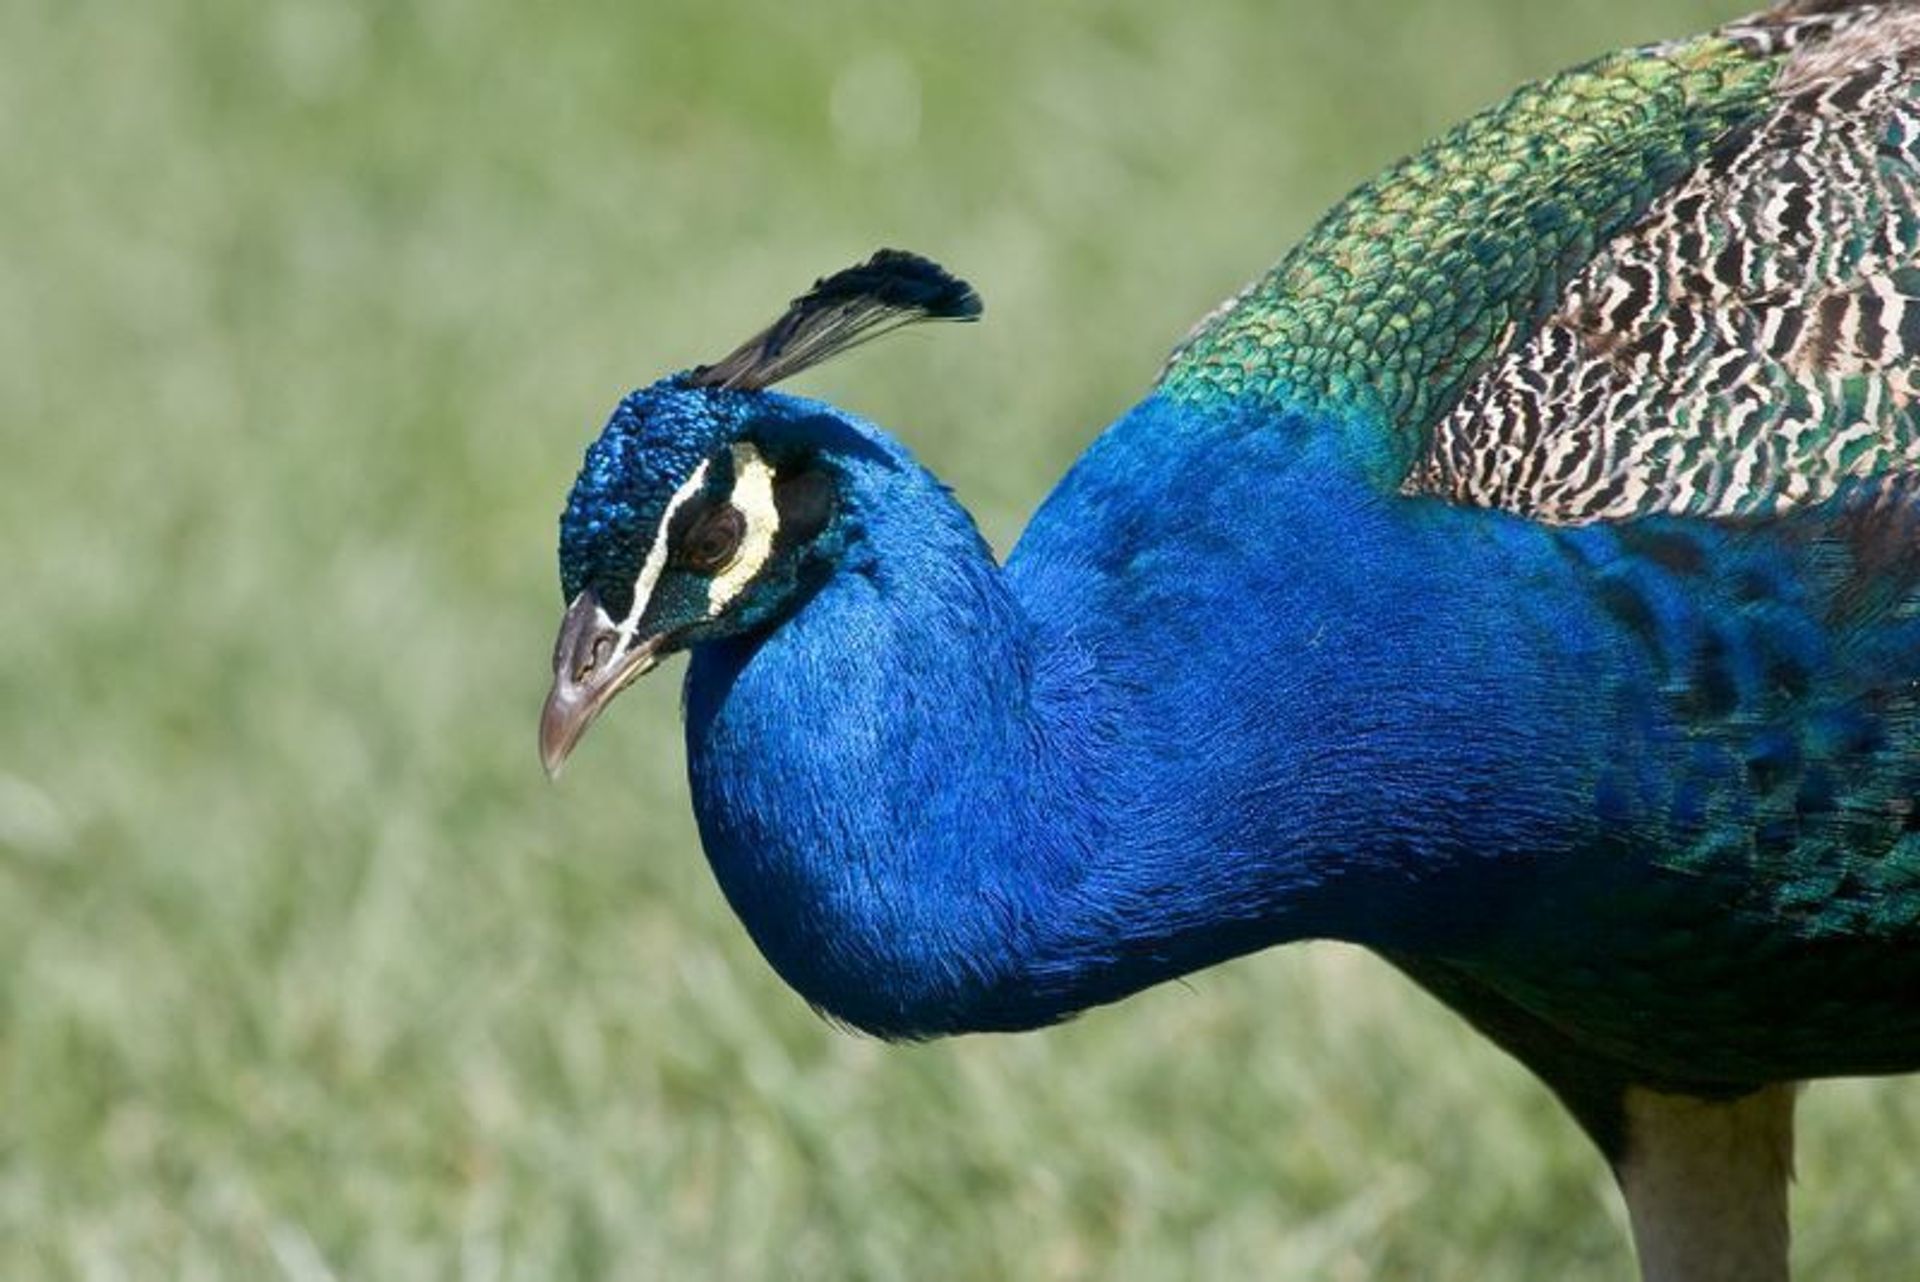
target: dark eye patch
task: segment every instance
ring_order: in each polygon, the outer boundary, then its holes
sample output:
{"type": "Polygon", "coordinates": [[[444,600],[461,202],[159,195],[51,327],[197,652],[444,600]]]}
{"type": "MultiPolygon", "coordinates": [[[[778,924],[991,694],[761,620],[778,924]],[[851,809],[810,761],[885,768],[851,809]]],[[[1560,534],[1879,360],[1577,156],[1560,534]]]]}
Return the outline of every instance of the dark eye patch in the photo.
{"type": "Polygon", "coordinates": [[[724,568],[737,553],[746,531],[746,518],[738,508],[724,502],[705,508],[693,517],[677,540],[673,560],[681,568],[704,574],[712,574],[724,568]]]}
{"type": "Polygon", "coordinates": [[[820,471],[801,471],[776,478],[774,499],[782,540],[790,544],[803,543],[820,533],[831,519],[835,495],[832,480],[820,471]]]}

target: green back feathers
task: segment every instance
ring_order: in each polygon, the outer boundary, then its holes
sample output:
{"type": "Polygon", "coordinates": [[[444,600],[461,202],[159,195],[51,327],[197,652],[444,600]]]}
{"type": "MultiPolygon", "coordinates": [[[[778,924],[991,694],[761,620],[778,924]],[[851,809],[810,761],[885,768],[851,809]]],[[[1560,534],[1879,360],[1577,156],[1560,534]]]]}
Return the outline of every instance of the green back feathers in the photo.
{"type": "Polygon", "coordinates": [[[1706,157],[1716,139],[1763,109],[1777,63],[1727,39],[1709,38],[1683,45],[1618,53],[1522,89],[1348,197],[1270,272],[1201,326],[1172,357],[1160,386],[1178,400],[1230,398],[1351,415],[1391,429],[1371,461],[1384,484],[1397,484],[1422,444],[1422,432],[1485,362],[1548,314],[1564,284],[1617,232],[1706,157]]]}
{"type": "Polygon", "coordinates": [[[1895,53],[1920,11],[1908,6],[1796,5],[1684,42],[1617,53],[1524,88],[1350,196],[1267,275],[1204,322],[1168,362],[1160,387],[1174,399],[1308,410],[1334,422],[1376,483],[1565,522],[1667,510],[1719,514],[1762,510],[1767,496],[1808,497],[1898,463],[1915,432],[1902,399],[1916,350],[1899,332],[1900,292],[1917,273],[1904,220],[1915,218],[1908,116],[1912,75],[1895,53]],[[1733,431],[1722,359],[1759,346],[1768,326],[1771,341],[1846,359],[1798,362],[1799,378],[1756,376],[1758,388],[1816,430],[1805,461],[1785,460],[1771,484],[1720,484],[1771,421],[1749,411],[1733,431]],[[1863,345],[1840,297],[1892,299],[1894,331],[1863,345]],[[1786,254],[1762,248],[1782,235],[1782,205],[1812,244],[1786,254]],[[1848,441],[1821,465],[1819,451],[1863,422],[1875,442],[1848,441]],[[1819,485],[1791,480],[1800,466],[1829,477],[1819,485]]]}
{"type": "Polygon", "coordinates": [[[1622,519],[1658,512],[1715,518],[1764,518],[1825,501],[1857,481],[1882,485],[1920,470],[1920,102],[1915,83],[1920,11],[1911,10],[1789,63],[1765,118],[1729,137],[1700,168],[1662,197],[1570,283],[1550,317],[1472,383],[1433,429],[1406,488],[1554,522],[1622,519]]]}

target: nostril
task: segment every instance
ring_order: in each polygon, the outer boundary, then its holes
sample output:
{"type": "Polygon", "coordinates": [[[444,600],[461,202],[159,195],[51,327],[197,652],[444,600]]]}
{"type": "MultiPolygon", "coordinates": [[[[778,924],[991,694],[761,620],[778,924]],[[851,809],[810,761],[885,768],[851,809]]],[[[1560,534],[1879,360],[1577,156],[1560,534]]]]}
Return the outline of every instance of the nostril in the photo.
{"type": "Polygon", "coordinates": [[[596,636],[588,653],[574,673],[575,682],[582,681],[603,665],[608,659],[612,651],[615,638],[611,632],[604,632],[596,636]]]}

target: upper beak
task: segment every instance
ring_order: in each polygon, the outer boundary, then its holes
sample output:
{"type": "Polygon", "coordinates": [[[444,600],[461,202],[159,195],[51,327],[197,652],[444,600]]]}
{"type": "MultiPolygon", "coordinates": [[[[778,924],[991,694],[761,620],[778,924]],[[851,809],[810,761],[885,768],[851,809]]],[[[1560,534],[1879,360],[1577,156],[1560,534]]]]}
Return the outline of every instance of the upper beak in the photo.
{"type": "Polygon", "coordinates": [[[575,597],[564,617],[554,650],[554,680],[540,718],[540,755],[548,777],[555,777],[594,719],[625,688],[658,664],[659,637],[637,641],[621,652],[621,633],[590,590],[575,597]]]}

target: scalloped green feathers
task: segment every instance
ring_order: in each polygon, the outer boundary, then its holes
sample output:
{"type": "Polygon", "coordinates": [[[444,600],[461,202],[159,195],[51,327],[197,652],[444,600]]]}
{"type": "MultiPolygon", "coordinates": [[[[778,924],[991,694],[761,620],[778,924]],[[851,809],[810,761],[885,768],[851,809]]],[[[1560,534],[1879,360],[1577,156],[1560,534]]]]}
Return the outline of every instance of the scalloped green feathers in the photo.
{"type": "Polygon", "coordinates": [[[1660,512],[1721,518],[1763,517],[1830,498],[1850,480],[1907,474],[1920,465],[1920,113],[1912,60],[1876,41],[1831,76],[1784,75],[1783,100],[1758,126],[1740,131],[1577,277],[1546,324],[1477,379],[1435,428],[1407,488],[1556,522],[1618,519],[1660,512]]]}
{"type": "Polygon", "coordinates": [[[1920,45],[1920,13],[1910,7],[1797,5],[1685,42],[1618,53],[1525,88],[1351,196],[1268,274],[1202,324],[1170,361],[1160,385],[1174,399],[1307,410],[1345,430],[1352,453],[1376,484],[1566,522],[1671,511],[1750,515],[1833,493],[1842,481],[1913,463],[1920,434],[1910,406],[1920,305],[1906,306],[1919,279],[1913,65],[1899,50],[1920,45]]]}

